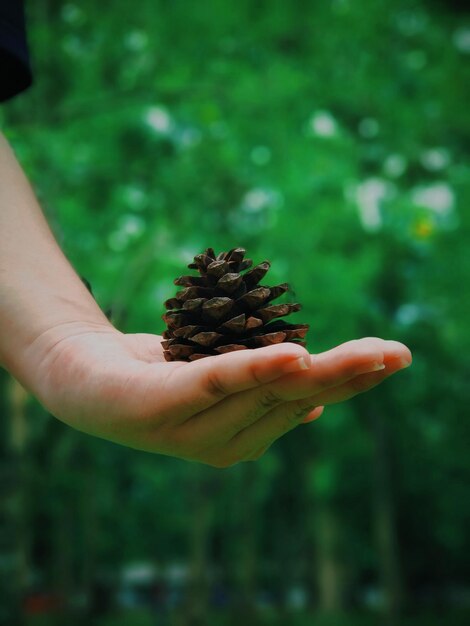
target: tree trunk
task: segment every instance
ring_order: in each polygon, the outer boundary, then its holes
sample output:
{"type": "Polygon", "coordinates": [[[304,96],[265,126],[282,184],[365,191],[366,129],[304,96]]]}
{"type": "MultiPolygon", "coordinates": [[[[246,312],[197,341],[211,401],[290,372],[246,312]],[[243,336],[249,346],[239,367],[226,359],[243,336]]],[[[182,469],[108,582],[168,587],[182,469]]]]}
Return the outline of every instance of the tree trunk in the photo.
{"type": "Polygon", "coordinates": [[[372,417],[372,430],[375,444],[374,455],[373,514],[375,537],[379,559],[379,569],[384,595],[384,616],[390,626],[397,624],[401,613],[403,602],[403,588],[396,528],[391,476],[391,455],[386,417],[381,411],[377,410],[372,417]]]}
{"type": "Polygon", "coordinates": [[[25,454],[28,432],[26,409],[28,394],[15,379],[7,377],[4,383],[6,391],[6,415],[8,422],[7,430],[3,444],[3,456],[0,468],[0,483],[2,492],[0,514],[0,550],[3,557],[0,572],[2,581],[0,585],[0,622],[15,626],[22,623],[21,600],[27,585],[29,569],[29,555],[30,539],[28,527],[27,496],[27,471],[25,454]]]}
{"type": "Polygon", "coordinates": [[[343,610],[344,592],[344,570],[341,547],[342,533],[341,520],[337,513],[334,502],[334,486],[320,487],[313,478],[322,459],[317,458],[309,463],[307,472],[310,479],[308,506],[309,529],[312,534],[312,543],[314,555],[313,564],[314,569],[312,578],[317,598],[317,608],[324,613],[331,615],[339,613],[343,610]]]}
{"type": "Polygon", "coordinates": [[[95,613],[99,616],[107,611],[108,603],[106,581],[102,579],[101,572],[97,570],[96,555],[97,539],[99,532],[97,514],[97,493],[99,493],[99,483],[97,483],[96,469],[92,454],[84,453],[83,484],[80,496],[80,519],[83,530],[83,550],[81,555],[78,582],[78,588],[85,598],[89,614],[94,617],[95,613]]]}
{"type": "Polygon", "coordinates": [[[343,609],[343,580],[342,569],[339,557],[339,521],[331,503],[319,501],[317,505],[315,514],[316,518],[316,558],[317,572],[318,602],[320,611],[329,614],[337,614],[343,609]]]}
{"type": "Polygon", "coordinates": [[[210,572],[209,551],[209,544],[213,511],[213,496],[211,486],[211,477],[207,475],[207,468],[200,466],[195,466],[192,475],[192,482],[187,486],[191,491],[190,500],[190,516],[188,521],[190,532],[190,562],[189,585],[185,619],[184,626],[204,626],[208,623],[209,600],[209,578],[210,572]]]}
{"type": "Polygon", "coordinates": [[[382,390],[380,407],[372,392],[365,396],[358,396],[354,401],[358,407],[361,416],[366,419],[369,426],[373,444],[373,455],[371,461],[372,482],[371,486],[372,516],[372,524],[377,554],[377,563],[379,578],[383,595],[383,615],[387,626],[394,626],[398,624],[403,607],[405,594],[402,571],[400,561],[398,535],[396,525],[392,475],[392,452],[393,448],[386,410],[387,400],[382,390]]]}
{"type": "Polygon", "coordinates": [[[244,621],[250,624],[254,619],[256,609],[255,605],[257,581],[257,525],[256,494],[255,490],[256,484],[257,468],[255,463],[245,463],[238,468],[241,473],[240,492],[236,500],[237,509],[236,513],[237,517],[236,548],[235,561],[233,565],[237,595],[237,604],[234,611],[236,622],[244,621]]]}

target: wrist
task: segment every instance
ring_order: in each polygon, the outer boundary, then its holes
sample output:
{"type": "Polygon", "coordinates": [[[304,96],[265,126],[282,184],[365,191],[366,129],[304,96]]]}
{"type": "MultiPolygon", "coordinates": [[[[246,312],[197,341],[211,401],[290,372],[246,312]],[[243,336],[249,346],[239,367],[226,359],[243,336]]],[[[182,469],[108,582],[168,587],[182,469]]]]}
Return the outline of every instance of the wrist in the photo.
{"type": "Polygon", "coordinates": [[[58,298],[52,298],[47,307],[35,306],[20,308],[2,306],[0,326],[0,364],[36,396],[41,397],[41,388],[45,372],[63,344],[69,339],[81,334],[93,332],[117,332],[85,288],[84,301],[74,303],[69,300],[65,302],[58,298]]]}
{"type": "Polygon", "coordinates": [[[113,328],[62,252],[53,235],[30,187],[12,151],[0,133],[0,364],[7,368],[20,382],[30,388],[36,375],[36,369],[53,344],[71,332],[78,326],[89,324],[100,327],[113,328]]]}
{"type": "Polygon", "coordinates": [[[105,321],[74,321],[66,322],[49,329],[41,334],[24,352],[21,365],[22,369],[19,379],[48,410],[58,417],[56,408],[58,400],[60,405],[64,404],[70,394],[70,384],[75,388],[80,388],[83,381],[90,376],[95,377],[92,373],[92,362],[90,358],[98,335],[121,335],[120,331],[116,330],[105,318],[105,321]],[[83,349],[87,344],[90,349],[83,349]]]}

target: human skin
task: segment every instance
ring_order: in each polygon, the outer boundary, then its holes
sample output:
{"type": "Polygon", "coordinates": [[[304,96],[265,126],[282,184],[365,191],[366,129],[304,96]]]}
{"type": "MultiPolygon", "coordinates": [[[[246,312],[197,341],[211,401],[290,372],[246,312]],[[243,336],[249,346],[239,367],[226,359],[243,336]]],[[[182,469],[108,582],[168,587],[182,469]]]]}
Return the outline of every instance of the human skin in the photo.
{"type": "Polygon", "coordinates": [[[343,401],[372,388],[411,363],[411,352],[402,343],[377,338],[364,338],[347,342],[326,352],[311,355],[301,346],[289,343],[213,356],[190,363],[164,361],[160,335],[122,333],[109,322],[58,246],[30,186],[5,138],[0,134],[0,363],[58,419],[79,430],[130,447],[221,467],[259,458],[277,439],[294,428],[319,417],[325,405],[343,401]]]}

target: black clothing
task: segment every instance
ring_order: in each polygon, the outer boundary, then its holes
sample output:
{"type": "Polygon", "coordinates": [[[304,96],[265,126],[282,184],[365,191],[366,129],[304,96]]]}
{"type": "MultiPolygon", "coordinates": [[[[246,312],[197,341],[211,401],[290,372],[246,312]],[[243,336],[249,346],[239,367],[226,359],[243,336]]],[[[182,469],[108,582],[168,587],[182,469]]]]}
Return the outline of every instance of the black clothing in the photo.
{"type": "Polygon", "coordinates": [[[0,102],[7,100],[30,86],[32,78],[26,37],[23,0],[0,0],[0,102]]]}

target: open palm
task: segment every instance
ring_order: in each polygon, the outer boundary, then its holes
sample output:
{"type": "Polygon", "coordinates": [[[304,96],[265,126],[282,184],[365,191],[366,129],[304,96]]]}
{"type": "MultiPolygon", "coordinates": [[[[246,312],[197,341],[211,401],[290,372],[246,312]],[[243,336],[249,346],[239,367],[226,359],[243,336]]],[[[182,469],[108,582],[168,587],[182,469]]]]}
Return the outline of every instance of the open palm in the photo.
{"type": "Polygon", "coordinates": [[[79,325],[52,341],[40,360],[37,389],[33,390],[50,412],[66,423],[80,430],[130,447],[202,462],[218,467],[225,467],[241,461],[256,459],[277,439],[298,425],[319,417],[324,405],[345,400],[376,385],[389,375],[410,364],[411,352],[401,343],[374,338],[366,338],[348,342],[321,354],[309,356],[303,348],[293,342],[210,357],[192,362],[165,362],[160,336],[148,334],[124,334],[109,326],[97,327],[79,325]]]}

